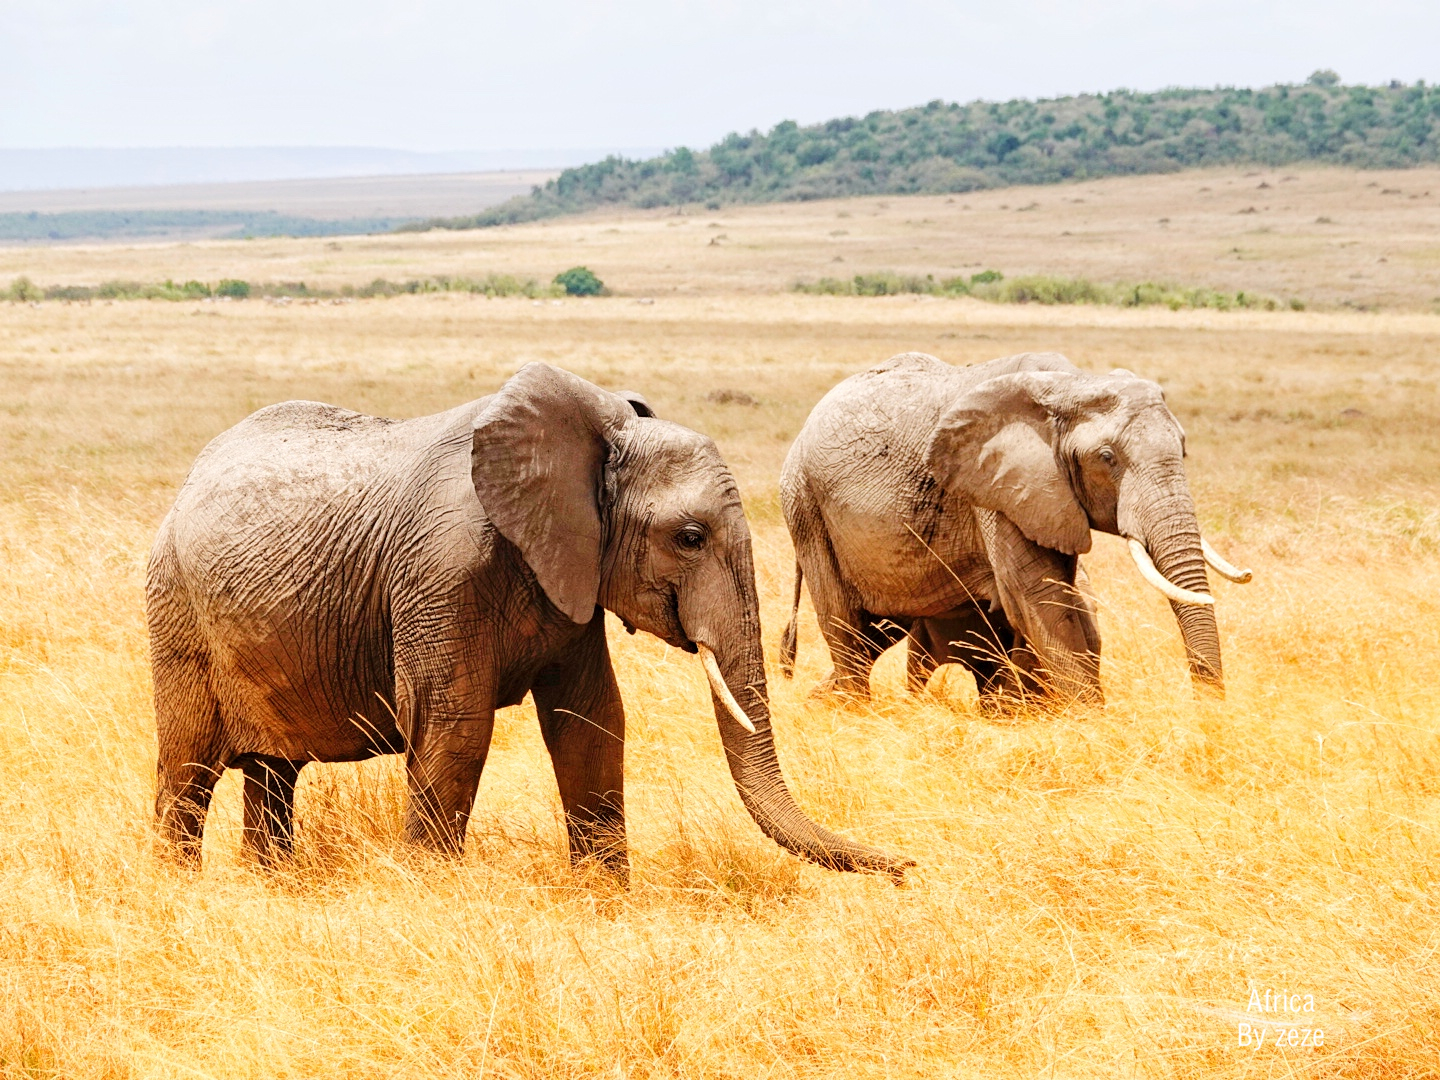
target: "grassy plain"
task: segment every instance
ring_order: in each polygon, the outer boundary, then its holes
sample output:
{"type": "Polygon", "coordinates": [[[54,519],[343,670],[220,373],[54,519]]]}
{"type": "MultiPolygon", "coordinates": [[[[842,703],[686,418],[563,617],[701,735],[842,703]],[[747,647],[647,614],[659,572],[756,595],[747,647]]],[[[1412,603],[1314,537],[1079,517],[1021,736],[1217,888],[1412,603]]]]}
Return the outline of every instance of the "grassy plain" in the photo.
{"type": "MultiPolygon", "coordinates": [[[[547,303],[433,295],[332,306],[180,303],[0,305],[0,1076],[1025,1077],[1417,1077],[1437,1072],[1440,887],[1440,432],[1436,424],[1440,319],[1432,315],[994,307],[974,301],[763,295],[812,257],[802,234],[712,269],[704,220],[633,217],[628,261],[602,276],[659,299],[547,303]],[[827,664],[807,603],[796,682],[773,681],[778,745],[796,796],[824,823],[918,860],[906,886],[804,866],[759,835],[730,787],[698,663],[648,638],[611,635],[631,723],[627,768],[634,886],[624,894],[570,873],[546,756],[529,705],[503,712],[462,862],[420,858],[397,843],[403,793],[398,761],[307,768],[301,782],[299,855],[293,869],[267,878],[238,859],[238,783],[221,782],[199,876],[173,872],[149,854],[154,728],[141,608],[147,543],[192,458],[207,439],[261,404],[301,396],[391,415],[421,415],[491,391],[525,360],[548,359],[608,386],[642,389],[664,415],[713,434],[738,475],[755,530],[766,642],[773,651],[786,613],[792,561],[775,493],[779,461],[810,407],[839,377],[912,347],[960,364],[1027,349],[1060,349],[1088,370],[1121,366],[1160,380],[1189,435],[1191,481],[1208,535],[1257,581],[1215,586],[1230,689],[1225,702],[1193,699],[1169,608],[1135,576],[1118,542],[1101,536],[1089,564],[1102,604],[1108,708],[995,722],[975,712],[973,688],[952,669],[922,698],[905,695],[899,654],[882,658],[871,705],[841,710],[805,700],[827,664]],[[1314,996],[1311,1014],[1246,1013],[1252,989],[1314,996]],[[1275,1044],[1276,1016],[1325,1033],[1320,1050],[1275,1044]],[[1264,1047],[1238,1047],[1238,1024],[1270,1022],[1264,1047]],[[758,406],[709,400],[720,389],[745,390],[758,406]]],[[[364,281],[384,244],[417,273],[450,272],[445,259],[508,272],[554,266],[606,233],[563,221],[493,234],[319,242],[261,242],[111,249],[3,252],[0,262],[41,281],[204,275],[262,274],[248,268],[335,258],[335,280],[364,281]]],[[[1163,250],[1030,242],[1025,266],[1050,273],[1163,258],[1163,250]]],[[[1317,245],[1311,277],[1302,254],[1281,263],[1311,295],[1345,280],[1317,245]]],[[[809,206],[743,211],[776,223],[820,221],[809,206]]],[[[1193,280],[1184,254],[1211,242],[1198,234],[1174,240],[1174,278],[1193,280]]],[[[943,200],[891,201],[891,214],[921,217],[943,200]]]]}
{"type": "Polygon", "coordinates": [[[40,285],[94,285],[107,280],[300,281],[322,290],[364,285],[376,278],[483,277],[490,272],[529,276],[544,282],[568,266],[587,264],[614,290],[627,296],[748,295],[786,291],[796,282],[886,270],[944,278],[995,268],[1012,277],[1031,273],[1087,278],[1103,284],[1150,281],[1257,293],[1316,306],[1440,311],[1440,168],[1388,172],[1296,167],[1287,171],[1211,170],[940,196],[843,200],[706,210],[611,211],[531,225],[462,233],[445,232],[306,240],[199,241],[173,244],[0,248],[0,286],[23,273],[40,285]]]}

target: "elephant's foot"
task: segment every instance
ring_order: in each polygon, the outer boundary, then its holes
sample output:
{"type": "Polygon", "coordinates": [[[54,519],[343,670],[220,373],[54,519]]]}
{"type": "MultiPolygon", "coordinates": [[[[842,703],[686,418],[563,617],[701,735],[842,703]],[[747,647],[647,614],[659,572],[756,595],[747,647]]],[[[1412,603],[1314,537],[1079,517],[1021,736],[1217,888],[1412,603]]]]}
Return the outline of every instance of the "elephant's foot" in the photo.
{"type": "Polygon", "coordinates": [[[597,815],[592,809],[583,816],[573,815],[567,822],[567,834],[570,863],[577,873],[587,876],[598,874],[608,877],[622,889],[628,889],[629,869],[628,848],[623,811],[607,805],[597,815]]]}
{"type": "Polygon", "coordinates": [[[163,834],[157,836],[152,850],[157,861],[186,872],[198,872],[202,866],[202,844],[199,838],[185,838],[178,841],[163,834]]]}
{"type": "Polygon", "coordinates": [[[586,881],[593,881],[598,885],[606,885],[623,890],[628,890],[630,881],[630,869],[628,857],[623,849],[617,850],[602,851],[579,857],[572,855],[570,862],[575,873],[586,881]]]}
{"type": "Polygon", "coordinates": [[[841,675],[833,671],[810,692],[809,698],[814,701],[836,704],[863,703],[870,701],[870,690],[867,678],[853,674],[841,675]]]}
{"type": "Polygon", "coordinates": [[[204,826],[213,790],[221,770],[195,767],[185,770],[160,770],[160,788],[156,800],[156,820],[157,838],[155,848],[157,857],[185,870],[201,869],[204,826]]]}

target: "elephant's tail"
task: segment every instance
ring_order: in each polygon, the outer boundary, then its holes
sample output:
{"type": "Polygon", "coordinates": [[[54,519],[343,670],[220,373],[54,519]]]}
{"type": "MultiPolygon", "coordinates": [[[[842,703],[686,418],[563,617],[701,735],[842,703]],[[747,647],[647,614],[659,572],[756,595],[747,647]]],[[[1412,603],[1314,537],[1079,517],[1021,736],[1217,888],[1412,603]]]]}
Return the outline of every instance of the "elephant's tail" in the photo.
{"type": "Polygon", "coordinates": [[[803,580],[803,571],[797,560],[796,568],[791,618],[783,633],[780,651],[781,674],[789,680],[793,675],[797,651],[798,623],[798,616],[803,580]]]}

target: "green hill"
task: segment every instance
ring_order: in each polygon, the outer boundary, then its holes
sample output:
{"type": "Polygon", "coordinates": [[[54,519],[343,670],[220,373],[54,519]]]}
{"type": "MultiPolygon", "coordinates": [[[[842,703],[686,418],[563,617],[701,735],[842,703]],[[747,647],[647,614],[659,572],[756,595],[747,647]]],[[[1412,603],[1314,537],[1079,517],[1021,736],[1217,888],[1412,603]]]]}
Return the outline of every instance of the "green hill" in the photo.
{"type": "Polygon", "coordinates": [[[1301,85],[1279,85],[1263,89],[1176,89],[959,105],[933,101],[925,106],[803,126],[785,120],[767,133],[732,134],[705,151],[680,148],[653,160],[633,161],[616,157],[565,171],[544,186],[473,216],[411,223],[404,229],[471,228],[522,222],[606,206],[651,207],[700,203],[710,206],[879,194],[940,193],[1240,163],[1275,165],[1309,162],[1365,167],[1402,167],[1440,161],[1440,86],[1393,84],[1384,87],[1344,86],[1333,72],[1321,71],[1301,85]]]}

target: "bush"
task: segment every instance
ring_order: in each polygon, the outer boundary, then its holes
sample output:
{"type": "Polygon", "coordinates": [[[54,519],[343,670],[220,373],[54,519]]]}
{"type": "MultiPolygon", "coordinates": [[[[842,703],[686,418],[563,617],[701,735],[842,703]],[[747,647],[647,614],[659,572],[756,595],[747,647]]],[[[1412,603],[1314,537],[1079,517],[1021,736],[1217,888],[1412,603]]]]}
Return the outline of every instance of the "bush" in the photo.
{"type": "Polygon", "coordinates": [[[854,279],[854,290],[857,295],[868,296],[877,296],[911,294],[932,294],[938,290],[932,276],[922,278],[917,275],[902,276],[892,272],[881,272],[867,275],[857,274],[854,279]]]}
{"type": "Polygon", "coordinates": [[[989,279],[996,294],[994,298],[1008,303],[1073,304],[1103,304],[1111,302],[1113,291],[1084,279],[1069,279],[1035,275],[1017,278],[1009,281],[1001,281],[997,279],[989,279]]]}
{"type": "Polygon", "coordinates": [[[44,298],[48,300],[77,301],[88,301],[93,297],[95,290],[87,286],[70,285],[72,286],[57,286],[47,287],[44,291],[44,298]]]}
{"type": "Polygon", "coordinates": [[[222,279],[215,291],[215,295],[235,299],[246,299],[251,295],[251,285],[246,281],[234,279],[222,279]]]}
{"type": "Polygon", "coordinates": [[[606,290],[603,283],[589,268],[577,266],[556,275],[553,280],[555,284],[563,288],[566,294],[572,296],[593,296],[600,295],[606,290]]]}
{"type": "Polygon", "coordinates": [[[265,297],[312,298],[318,295],[308,288],[305,282],[283,282],[250,286],[247,295],[259,295],[265,297]]]}
{"type": "Polygon", "coordinates": [[[8,291],[8,298],[14,302],[34,302],[42,299],[42,292],[27,276],[19,276],[12,281],[8,291]]]}
{"type": "Polygon", "coordinates": [[[857,274],[850,281],[825,277],[813,284],[798,282],[794,285],[795,291],[815,294],[832,295],[885,296],[907,294],[934,295],[943,291],[943,287],[935,282],[933,276],[901,275],[891,271],[880,271],[867,274],[857,274]]]}
{"type": "Polygon", "coordinates": [[[812,285],[798,281],[794,287],[796,291],[824,295],[854,295],[855,291],[853,281],[824,277],[812,285]]]}
{"type": "Polygon", "coordinates": [[[1181,287],[1163,283],[1103,284],[1086,279],[1031,275],[1008,279],[998,270],[985,270],[966,279],[963,275],[936,282],[934,276],[902,275],[888,271],[857,275],[849,281],[825,277],[814,283],[796,282],[793,287],[796,292],[825,295],[884,296],[906,293],[956,297],[968,295],[992,303],[1035,303],[1047,305],[1097,304],[1127,307],[1166,306],[1173,310],[1186,308],[1279,310],[1283,307],[1304,311],[1305,303],[1297,298],[1283,303],[1275,298],[1246,292],[1226,293],[1200,287],[1181,287]]]}

